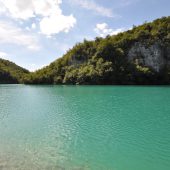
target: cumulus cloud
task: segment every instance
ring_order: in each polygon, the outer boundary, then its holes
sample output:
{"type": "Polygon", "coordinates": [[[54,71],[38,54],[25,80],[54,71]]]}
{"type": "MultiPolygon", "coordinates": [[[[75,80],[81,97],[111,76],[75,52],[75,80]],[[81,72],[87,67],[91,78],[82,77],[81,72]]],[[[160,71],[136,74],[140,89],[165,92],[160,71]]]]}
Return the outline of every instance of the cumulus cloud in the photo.
{"type": "Polygon", "coordinates": [[[104,23],[100,23],[102,24],[97,24],[94,30],[99,36],[104,37],[108,35],[115,35],[125,30],[123,29],[125,28],[113,29],[109,28],[108,24],[104,23]]]}
{"type": "Polygon", "coordinates": [[[76,23],[76,19],[72,15],[64,16],[60,7],[62,0],[0,0],[0,11],[4,11],[6,15],[7,15],[15,19],[26,20],[36,17],[40,18],[39,25],[40,23],[40,29],[41,33],[42,33],[49,36],[49,35],[56,34],[60,32],[67,32],[72,28],[73,28],[76,23]]]}
{"type": "Polygon", "coordinates": [[[38,43],[38,39],[34,36],[29,34],[11,23],[6,22],[4,21],[0,21],[0,43],[7,44],[15,44],[21,46],[23,46],[31,50],[38,50],[40,47],[38,43]]]}
{"type": "Polygon", "coordinates": [[[31,1],[27,0],[22,1],[16,0],[0,0],[1,6],[0,8],[2,9],[3,8],[5,13],[9,16],[14,17],[12,18],[23,19],[27,19],[34,16],[34,14],[32,10],[33,7],[31,1]]]}
{"type": "Polygon", "coordinates": [[[92,0],[70,0],[70,2],[78,5],[85,9],[93,11],[99,15],[101,15],[107,17],[116,17],[118,16],[112,13],[114,12],[110,9],[102,6],[98,4],[92,0]]]}
{"type": "Polygon", "coordinates": [[[68,16],[60,15],[57,17],[55,15],[51,15],[53,16],[43,18],[40,22],[40,29],[42,33],[47,35],[48,36],[53,35],[51,34],[56,34],[60,32],[64,32],[67,33],[69,32],[71,28],[73,28],[76,22],[76,20],[72,15],[68,16]]]}

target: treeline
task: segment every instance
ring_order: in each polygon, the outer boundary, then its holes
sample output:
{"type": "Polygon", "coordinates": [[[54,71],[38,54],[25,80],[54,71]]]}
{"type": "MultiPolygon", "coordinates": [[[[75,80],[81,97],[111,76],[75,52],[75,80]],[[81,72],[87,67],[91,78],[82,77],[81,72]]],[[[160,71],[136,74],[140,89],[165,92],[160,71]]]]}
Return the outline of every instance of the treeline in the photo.
{"type": "Polygon", "coordinates": [[[18,66],[12,62],[8,61],[9,60],[0,59],[0,83],[2,84],[7,83],[11,84],[24,83],[24,78],[25,78],[28,73],[29,75],[29,71],[19,66],[18,66]]]}
{"type": "MultiPolygon", "coordinates": [[[[119,34],[114,36],[108,36],[104,38],[97,37],[94,41],[90,41],[84,40],[84,42],[76,44],[73,48],[68,51],[63,57],[58,59],[50,64],[50,65],[30,74],[24,74],[24,79],[21,80],[26,84],[170,84],[170,70],[169,65],[163,68],[158,72],[151,68],[145,65],[140,65],[135,62],[129,62],[128,57],[128,51],[136,42],[145,43],[148,47],[157,42],[161,45],[163,49],[170,47],[170,17],[164,17],[154,21],[150,23],[145,23],[140,26],[135,26],[130,30],[119,34]]],[[[165,58],[167,55],[165,51],[165,58]]]]}

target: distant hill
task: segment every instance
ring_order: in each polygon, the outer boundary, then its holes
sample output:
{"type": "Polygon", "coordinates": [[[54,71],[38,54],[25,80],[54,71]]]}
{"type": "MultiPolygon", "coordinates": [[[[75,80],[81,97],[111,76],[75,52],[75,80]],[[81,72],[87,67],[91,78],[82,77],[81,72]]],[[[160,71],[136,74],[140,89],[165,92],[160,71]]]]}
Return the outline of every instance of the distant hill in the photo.
{"type": "Polygon", "coordinates": [[[77,84],[114,85],[119,85],[123,84],[132,85],[147,85],[162,84],[166,85],[170,84],[170,17],[163,17],[152,22],[137,26],[133,26],[133,29],[114,36],[108,36],[104,38],[97,37],[94,41],[83,40],[85,41],[77,44],[62,57],[53,62],[49,65],[35,72],[27,74],[29,72],[21,68],[16,71],[14,66],[12,71],[7,69],[7,73],[18,81],[27,84],[77,84]]]}
{"type": "Polygon", "coordinates": [[[8,61],[9,60],[0,59],[0,84],[9,83],[23,83],[23,80],[27,73],[28,75],[29,71],[19,66],[18,66],[12,62],[8,61]]]}

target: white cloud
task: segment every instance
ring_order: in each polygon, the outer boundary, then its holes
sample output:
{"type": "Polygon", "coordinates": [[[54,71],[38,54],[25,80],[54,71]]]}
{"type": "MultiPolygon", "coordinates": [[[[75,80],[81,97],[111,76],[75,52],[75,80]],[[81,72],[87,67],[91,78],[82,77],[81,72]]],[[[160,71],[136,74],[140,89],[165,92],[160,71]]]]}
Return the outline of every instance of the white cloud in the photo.
{"type": "Polygon", "coordinates": [[[47,17],[42,19],[40,23],[40,29],[42,33],[47,35],[49,36],[53,34],[58,34],[56,33],[63,32],[67,33],[69,32],[71,28],[73,28],[76,22],[76,20],[72,15],[68,16],[60,15],[57,17],[55,15],[51,15],[53,16],[47,17]]]}
{"type": "Polygon", "coordinates": [[[32,1],[26,0],[22,1],[16,0],[1,0],[1,4],[2,4],[1,8],[5,8],[8,15],[14,18],[21,19],[27,19],[33,17],[34,17],[33,6],[32,1]]]}
{"type": "Polygon", "coordinates": [[[36,16],[36,15],[47,16],[48,16],[55,10],[59,11],[61,14],[61,10],[59,7],[62,1],[60,0],[0,0],[1,7],[0,8],[2,9],[6,8],[6,12],[8,12],[8,16],[9,15],[14,18],[26,20],[30,18],[32,18],[36,16]]]}
{"type": "MultiPolygon", "coordinates": [[[[39,24],[40,24],[40,32],[48,36],[54,34],[56,34],[60,32],[67,32],[72,28],[73,28],[76,23],[76,19],[72,15],[64,16],[60,7],[62,0],[0,0],[0,11],[4,11],[5,8],[5,14],[15,19],[26,20],[30,19],[35,17],[40,18],[39,24]]],[[[34,22],[31,28],[35,28],[34,22]]]]}
{"type": "Polygon", "coordinates": [[[36,29],[36,24],[34,23],[32,23],[31,27],[32,29],[36,29]]]}
{"type": "Polygon", "coordinates": [[[0,43],[3,44],[17,44],[15,45],[23,46],[31,50],[38,50],[40,47],[38,43],[38,39],[34,36],[30,34],[29,33],[24,31],[11,23],[6,22],[4,21],[0,21],[0,43]]]}
{"type": "Polygon", "coordinates": [[[117,17],[117,15],[113,14],[113,11],[109,8],[104,7],[98,4],[92,0],[70,0],[70,2],[78,5],[82,7],[83,8],[88,9],[86,10],[91,10],[100,15],[107,17],[117,17]]]}
{"type": "Polygon", "coordinates": [[[108,24],[104,23],[100,23],[102,24],[97,24],[95,29],[94,30],[99,36],[104,37],[108,35],[115,35],[125,30],[124,28],[114,29],[109,28],[108,24]]]}

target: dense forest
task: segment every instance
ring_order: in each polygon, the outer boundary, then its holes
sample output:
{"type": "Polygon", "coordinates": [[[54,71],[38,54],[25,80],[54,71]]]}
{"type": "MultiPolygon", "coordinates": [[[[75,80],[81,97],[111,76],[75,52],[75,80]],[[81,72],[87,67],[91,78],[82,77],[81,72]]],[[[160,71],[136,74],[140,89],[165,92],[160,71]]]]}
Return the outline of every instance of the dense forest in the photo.
{"type": "Polygon", "coordinates": [[[62,57],[51,63],[50,65],[39,70],[28,74],[28,71],[17,67],[11,67],[14,69],[7,69],[2,65],[3,61],[0,60],[0,82],[3,82],[3,77],[15,82],[15,80],[20,83],[31,84],[97,84],[95,85],[119,84],[170,84],[170,17],[164,17],[147,24],[147,22],[140,26],[133,26],[133,29],[127,31],[113,36],[108,36],[104,38],[97,37],[94,41],[83,40],[85,41],[77,44],[62,57]],[[153,52],[158,49],[160,51],[153,52]],[[14,79],[14,80],[11,79],[11,75],[14,79]]]}
{"type": "Polygon", "coordinates": [[[26,77],[26,76],[29,72],[29,71],[21,67],[20,67],[13,63],[7,60],[0,59],[0,82],[1,84],[6,83],[12,84],[17,83],[24,83],[24,77],[26,77]]]}

